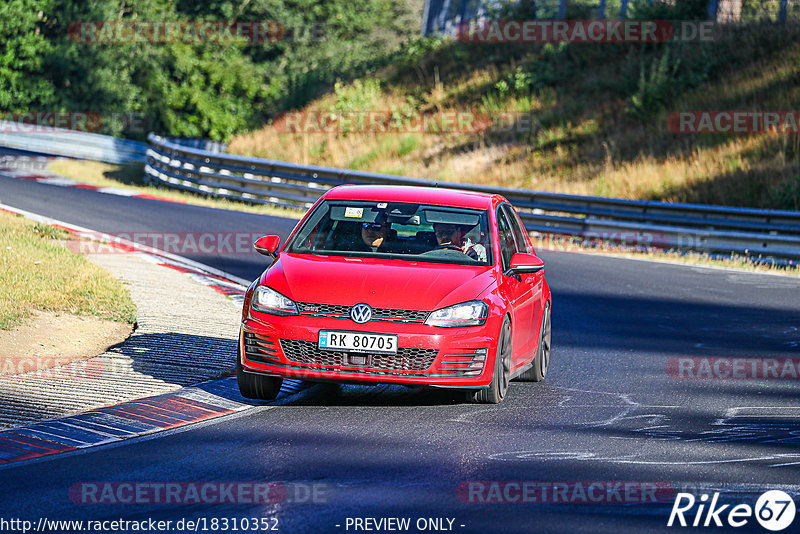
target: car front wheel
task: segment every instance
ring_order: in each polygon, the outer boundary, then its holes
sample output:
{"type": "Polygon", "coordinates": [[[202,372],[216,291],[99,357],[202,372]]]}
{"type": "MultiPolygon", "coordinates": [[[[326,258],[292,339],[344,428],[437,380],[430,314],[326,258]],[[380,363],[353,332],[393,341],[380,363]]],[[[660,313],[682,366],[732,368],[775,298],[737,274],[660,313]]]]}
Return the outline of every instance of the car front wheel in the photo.
{"type": "Polygon", "coordinates": [[[241,356],[237,357],[236,370],[237,379],[239,390],[242,396],[249,399],[268,400],[274,400],[280,391],[282,385],[283,379],[279,377],[275,377],[245,372],[241,363],[241,356]]]}

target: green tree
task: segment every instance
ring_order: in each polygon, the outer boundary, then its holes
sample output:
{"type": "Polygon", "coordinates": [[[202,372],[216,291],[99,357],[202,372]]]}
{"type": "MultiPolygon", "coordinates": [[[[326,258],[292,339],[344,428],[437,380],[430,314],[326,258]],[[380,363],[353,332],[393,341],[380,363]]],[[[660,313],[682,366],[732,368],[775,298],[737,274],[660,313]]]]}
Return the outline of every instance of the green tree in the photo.
{"type": "Polygon", "coordinates": [[[50,53],[52,49],[51,45],[40,31],[48,5],[47,0],[5,0],[0,6],[0,111],[23,111],[33,109],[44,109],[53,102],[55,91],[53,85],[47,77],[44,60],[50,53]]]}

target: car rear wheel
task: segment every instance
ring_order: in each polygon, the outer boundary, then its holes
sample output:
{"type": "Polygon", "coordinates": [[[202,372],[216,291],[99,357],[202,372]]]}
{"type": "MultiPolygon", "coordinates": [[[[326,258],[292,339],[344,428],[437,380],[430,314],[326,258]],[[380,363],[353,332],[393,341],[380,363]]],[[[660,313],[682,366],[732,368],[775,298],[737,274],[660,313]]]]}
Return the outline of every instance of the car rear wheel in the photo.
{"type": "Polygon", "coordinates": [[[549,366],[551,342],[550,307],[548,302],[545,308],[537,351],[533,361],[532,367],[520,375],[516,380],[523,381],[539,382],[545,379],[549,366]]]}
{"type": "Polygon", "coordinates": [[[494,372],[493,380],[488,388],[475,391],[470,393],[468,398],[471,402],[480,403],[496,404],[501,402],[506,395],[509,383],[510,375],[511,345],[511,323],[507,316],[502,325],[498,342],[498,348],[494,372]]]}
{"type": "Polygon", "coordinates": [[[236,369],[237,379],[239,390],[242,396],[249,399],[267,400],[271,400],[275,399],[280,391],[283,380],[282,378],[250,373],[245,372],[241,363],[241,357],[237,357],[236,369]]]}

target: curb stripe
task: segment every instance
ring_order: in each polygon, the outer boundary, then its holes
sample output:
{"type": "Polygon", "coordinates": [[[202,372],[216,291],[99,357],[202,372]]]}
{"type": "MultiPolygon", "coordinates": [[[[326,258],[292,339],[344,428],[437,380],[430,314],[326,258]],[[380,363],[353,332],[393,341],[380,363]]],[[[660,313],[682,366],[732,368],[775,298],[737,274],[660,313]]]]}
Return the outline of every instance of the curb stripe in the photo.
{"type": "Polygon", "coordinates": [[[191,414],[197,410],[192,409],[180,408],[173,410],[166,409],[154,403],[147,404],[139,402],[132,406],[126,406],[125,410],[135,418],[142,417],[162,422],[160,426],[168,428],[176,424],[187,421],[195,421],[204,419],[209,416],[220,415],[207,412],[200,414],[191,414]]]}
{"type": "Polygon", "coordinates": [[[95,424],[100,427],[103,432],[113,433],[116,432],[122,437],[127,437],[154,430],[158,428],[154,425],[150,425],[146,423],[132,421],[132,420],[116,416],[108,412],[94,411],[90,411],[76,416],[70,417],[68,421],[73,422],[77,425],[84,424],[95,424]]]}
{"type": "Polygon", "coordinates": [[[236,378],[232,376],[184,388],[176,392],[125,402],[52,421],[39,423],[26,427],[0,431],[0,466],[6,466],[18,462],[120,441],[169,429],[177,428],[241,411],[257,406],[273,404],[312,386],[297,380],[286,379],[277,400],[270,403],[248,401],[239,394],[236,378]]]}
{"type": "Polygon", "coordinates": [[[0,439],[4,440],[6,446],[24,450],[38,452],[44,450],[46,451],[57,452],[63,449],[72,449],[73,445],[63,444],[34,437],[24,436],[15,432],[7,432],[0,439]]]}
{"type": "MultiPolygon", "coordinates": [[[[199,403],[178,397],[173,398],[175,399],[165,399],[159,404],[163,407],[180,410],[184,413],[193,414],[198,417],[200,417],[217,414],[228,413],[227,409],[216,408],[209,405],[201,406],[202,403],[199,403]]],[[[159,406],[151,401],[142,401],[142,404],[148,405],[159,406]]]]}
{"type": "MultiPolygon", "coordinates": [[[[59,442],[76,446],[80,446],[97,442],[99,434],[93,431],[88,431],[84,429],[60,422],[39,423],[35,429],[15,429],[14,431],[18,433],[23,433],[28,436],[41,437],[50,441],[54,438],[59,442]]],[[[102,436],[103,440],[108,436],[102,436]]]]}
{"type": "Polygon", "coordinates": [[[96,425],[80,419],[77,416],[70,420],[69,424],[74,427],[96,432],[98,434],[104,435],[115,438],[126,437],[130,437],[136,435],[136,432],[124,430],[118,427],[113,427],[98,425],[96,425]]]}
{"type": "Polygon", "coordinates": [[[23,435],[17,432],[10,432],[3,437],[8,441],[10,446],[26,450],[37,451],[41,449],[46,450],[59,450],[63,444],[57,444],[49,440],[45,440],[37,437],[23,435]]]}
{"type": "MultiPolygon", "coordinates": [[[[69,438],[59,434],[52,434],[47,432],[27,429],[14,429],[19,435],[23,435],[28,438],[33,438],[43,440],[49,443],[56,444],[66,445],[77,448],[86,446],[95,443],[92,441],[87,441],[69,438]]],[[[54,451],[58,449],[50,449],[54,451]]]]}
{"type": "Polygon", "coordinates": [[[108,412],[125,418],[148,423],[161,428],[169,428],[186,420],[176,417],[171,417],[162,415],[153,410],[152,412],[135,405],[127,405],[123,407],[110,408],[108,412]]]}

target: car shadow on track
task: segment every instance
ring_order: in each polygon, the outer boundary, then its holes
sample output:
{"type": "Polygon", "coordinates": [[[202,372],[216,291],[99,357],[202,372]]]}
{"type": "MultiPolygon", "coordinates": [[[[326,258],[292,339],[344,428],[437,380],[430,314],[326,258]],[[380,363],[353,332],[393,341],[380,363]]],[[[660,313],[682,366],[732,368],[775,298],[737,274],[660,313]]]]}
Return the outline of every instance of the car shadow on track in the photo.
{"type": "Polygon", "coordinates": [[[461,404],[466,402],[466,393],[459,391],[415,386],[411,387],[389,384],[363,385],[328,383],[313,383],[305,382],[311,387],[302,395],[292,400],[290,404],[294,406],[395,406],[399,407],[408,406],[443,406],[461,404]]]}
{"type": "Polygon", "coordinates": [[[243,398],[239,392],[235,376],[231,376],[236,358],[236,340],[205,336],[175,333],[134,335],[124,343],[111,348],[109,352],[119,357],[108,371],[115,376],[132,371],[165,382],[182,386],[192,386],[235,402],[252,405],[359,406],[443,406],[467,404],[466,392],[459,389],[447,389],[419,386],[405,386],[390,384],[341,384],[333,382],[320,383],[286,379],[278,398],[273,401],[262,401],[243,398]]]}

